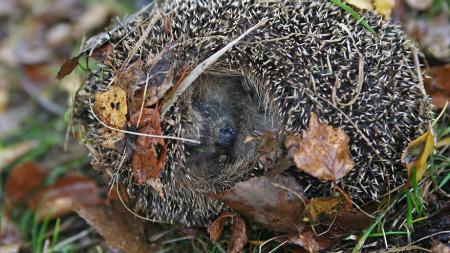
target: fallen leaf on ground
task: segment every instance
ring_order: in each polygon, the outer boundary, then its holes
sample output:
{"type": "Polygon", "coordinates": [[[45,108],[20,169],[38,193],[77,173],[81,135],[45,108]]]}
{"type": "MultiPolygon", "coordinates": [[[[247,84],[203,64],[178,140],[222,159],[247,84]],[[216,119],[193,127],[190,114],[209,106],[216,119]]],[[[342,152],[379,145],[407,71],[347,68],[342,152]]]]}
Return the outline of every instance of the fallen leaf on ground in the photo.
{"type": "Polygon", "coordinates": [[[267,228],[275,231],[288,233],[293,232],[297,232],[297,228],[303,226],[308,225],[303,221],[304,203],[305,197],[301,186],[296,182],[294,178],[280,175],[272,177],[255,177],[243,182],[238,183],[231,188],[222,192],[214,194],[210,194],[210,196],[224,203],[229,207],[237,211],[244,216],[257,222],[267,228]]]}
{"type": "Polygon", "coordinates": [[[432,244],[431,253],[450,253],[450,248],[449,246],[442,243],[437,240],[433,240],[432,244]]]}
{"type": "Polygon", "coordinates": [[[61,66],[55,78],[59,80],[71,73],[78,65],[78,63],[80,56],[75,56],[77,57],[74,57],[65,61],[61,66]]]}
{"type": "Polygon", "coordinates": [[[36,140],[30,140],[32,141],[28,141],[16,144],[5,148],[1,148],[0,151],[0,171],[6,166],[7,166],[17,159],[38,146],[39,142],[36,140]]]}
{"type": "Polygon", "coordinates": [[[406,3],[412,8],[416,10],[422,11],[427,9],[430,8],[433,2],[433,0],[406,0],[406,3]]]}
{"type": "Polygon", "coordinates": [[[208,234],[209,232],[211,242],[216,242],[221,236],[224,228],[229,218],[232,220],[232,236],[229,242],[228,253],[232,253],[241,252],[248,241],[247,234],[246,224],[243,218],[230,213],[226,211],[220,214],[218,218],[211,223],[208,228],[208,234]]]}
{"type": "Polygon", "coordinates": [[[345,0],[345,2],[356,7],[360,9],[367,10],[371,10],[373,9],[372,0],[345,0]]]}
{"type": "Polygon", "coordinates": [[[384,16],[389,18],[391,15],[393,7],[394,9],[395,4],[395,0],[374,0],[375,11],[384,16]]]}
{"type": "Polygon", "coordinates": [[[93,206],[98,205],[101,201],[99,197],[99,191],[95,182],[85,176],[77,175],[72,175],[58,180],[53,184],[43,189],[30,201],[29,205],[32,210],[38,210],[39,215],[42,219],[46,217],[50,217],[52,218],[71,213],[74,205],[83,206],[93,206]]]}
{"type": "MultiPolygon", "coordinates": [[[[153,179],[157,179],[165,164],[166,150],[164,140],[163,138],[155,138],[142,136],[138,136],[136,142],[136,148],[132,155],[132,163],[133,175],[137,183],[140,184],[149,183],[148,180],[153,179]]],[[[144,134],[158,135],[162,135],[162,133],[159,112],[155,109],[143,108],[142,116],[138,111],[132,115],[130,120],[132,125],[137,128],[137,132],[144,134]]]]}
{"type": "Polygon", "coordinates": [[[409,178],[413,173],[414,167],[416,171],[416,183],[421,179],[425,172],[427,167],[427,162],[434,149],[435,143],[433,130],[431,129],[422,135],[408,144],[406,148],[403,152],[401,158],[401,162],[406,166],[409,178]]]}
{"type": "Polygon", "coordinates": [[[291,234],[293,235],[288,236],[288,242],[301,246],[309,252],[316,252],[326,250],[331,248],[339,242],[339,239],[322,236],[318,236],[308,227],[300,231],[296,234],[291,234]]]}
{"type": "Polygon", "coordinates": [[[228,253],[235,253],[242,252],[244,247],[247,243],[248,241],[246,225],[245,220],[241,217],[237,216],[233,216],[232,235],[232,236],[230,240],[230,244],[228,249],[228,253]]]}
{"type": "Polygon", "coordinates": [[[345,132],[340,129],[324,124],[320,123],[316,114],[312,112],[307,129],[303,132],[301,136],[288,136],[285,141],[285,145],[298,168],[303,171],[319,179],[335,181],[343,177],[352,169],[355,164],[350,155],[349,148],[349,138],[345,132]]]}
{"type": "Polygon", "coordinates": [[[450,232],[448,231],[450,227],[450,202],[448,199],[436,213],[434,213],[426,219],[421,221],[414,224],[415,233],[412,234],[412,240],[418,240],[427,236],[434,234],[433,238],[440,241],[447,241],[450,236],[450,232]],[[442,232],[447,230],[447,233],[442,232]]]}
{"type": "Polygon", "coordinates": [[[107,125],[121,129],[125,127],[126,122],[127,108],[127,95],[123,89],[115,86],[111,86],[107,91],[103,92],[99,92],[95,94],[95,100],[93,109],[97,116],[107,125]]]}
{"type": "MultiPolygon", "coordinates": [[[[152,223],[144,222],[130,213],[122,206],[120,202],[117,201],[91,207],[78,207],[75,211],[101,235],[111,247],[115,247],[129,253],[134,253],[153,252],[157,249],[147,243],[147,238],[143,232],[145,228],[148,230],[152,228],[152,223]]],[[[156,231],[152,231],[152,233],[156,233],[156,231]]]]}
{"type": "Polygon", "coordinates": [[[448,22],[448,13],[443,12],[439,15],[435,16],[430,19],[410,19],[406,21],[405,29],[407,33],[413,37],[418,41],[421,46],[422,50],[425,54],[430,55],[440,61],[445,62],[450,62],[450,22],[448,22]]]}
{"type": "Polygon", "coordinates": [[[228,219],[228,218],[232,217],[232,214],[228,212],[225,211],[220,214],[218,218],[213,221],[208,227],[208,231],[210,238],[211,242],[216,242],[221,236],[225,225],[228,219]]]}
{"type": "Polygon", "coordinates": [[[443,108],[448,100],[450,102],[450,65],[446,65],[442,66],[437,66],[430,69],[430,73],[431,79],[425,79],[425,86],[428,92],[432,98],[433,104],[439,108],[443,108]]]}
{"type": "Polygon", "coordinates": [[[22,202],[27,198],[31,196],[43,183],[45,179],[46,175],[45,171],[33,162],[26,162],[18,165],[12,169],[10,173],[6,182],[5,191],[5,200],[8,206],[15,206],[22,202]]]}
{"type": "Polygon", "coordinates": [[[311,223],[318,223],[322,219],[331,217],[335,215],[341,211],[345,204],[346,199],[340,195],[340,196],[325,198],[314,198],[310,200],[305,209],[305,215],[311,223]]]}

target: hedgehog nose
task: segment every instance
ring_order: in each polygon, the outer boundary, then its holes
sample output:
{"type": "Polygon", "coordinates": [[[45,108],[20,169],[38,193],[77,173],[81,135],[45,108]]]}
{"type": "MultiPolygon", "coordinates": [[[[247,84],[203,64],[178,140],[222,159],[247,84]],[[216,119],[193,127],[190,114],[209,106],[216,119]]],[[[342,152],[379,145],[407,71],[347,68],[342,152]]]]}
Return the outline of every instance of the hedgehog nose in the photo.
{"type": "Polygon", "coordinates": [[[220,128],[219,131],[217,143],[220,146],[228,146],[232,143],[235,138],[236,134],[236,132],[234,128],[220,128]]]}

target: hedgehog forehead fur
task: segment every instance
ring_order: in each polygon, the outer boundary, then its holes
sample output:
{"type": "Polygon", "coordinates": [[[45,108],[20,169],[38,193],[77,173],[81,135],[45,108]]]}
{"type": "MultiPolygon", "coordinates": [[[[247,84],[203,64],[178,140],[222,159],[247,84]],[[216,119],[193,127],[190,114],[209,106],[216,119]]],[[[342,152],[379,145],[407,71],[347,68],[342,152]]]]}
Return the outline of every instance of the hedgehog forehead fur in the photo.
{"type": "MultiPolygon", "coordinates": [[[[181,63],[178,70],[185,66],[194,67],[264,18],[268,20],[264,26],[249,34],[216,62],[170,109],[161,121],[165,135],[200,139],[201,144],[194,146],[179,141],[167,140],[167,157],[161,180],[164,186],[165,198],[161,199],[151,186],[135,184],[131,172],[130,161],[123,162],[117,151],[101,147],[102,126],[89,115],[87,93],[80,92],[77,99],[81,111],[77,116],[87,127],[86,141],[93,143],[100,156],[93,153],[93,165],[116,175],[126,187],[134,211],[149,218],[190,225],[207,225],[221,211],[225,209],[224,205],[205,196],[209,192],[220,191],[261,171],[254,146],[243,143],[243,137],[267,130],[300,133],[307,127],[311,112],[315,112],[323,122],[342,129],[350,136],[350,151],[356,167],[338,183],[358,203],[379,200],[381,196],[405,182],[406,174],[400,163],[400,154],[408,142],[415,138],[428,128],[430,120],[430,101],[418,80],[410,43],[399,27],[390,23],[373,13],[366,13],[364,17],[378,33],[377,37],[366,30],[345,11],[326,1],[304,0],[298,1],[228,0],[186,0],[173,2],[163,8],[163,17],[153,24],[145,41],[132,57],[130,64],[139,59],[144,61],[157,55],[169,43],[175,43],[173,47],[175,62],[181,63]]],[[[128,24],[114,29],[110,42],[116,45],[99,72],[93,73],[86,84],[85,90],[105,90],[114,75],[113,69],[120,69],[151,21],[155,11],[148,11],[137,16],[128,24]]],[[[317,197],[331,194],[330,183],[321,181],[297,171],[294,175],[303,186],[308,197],[317,197]]],[[[137,90],[143,84],[133,84],[137,90]]]]}

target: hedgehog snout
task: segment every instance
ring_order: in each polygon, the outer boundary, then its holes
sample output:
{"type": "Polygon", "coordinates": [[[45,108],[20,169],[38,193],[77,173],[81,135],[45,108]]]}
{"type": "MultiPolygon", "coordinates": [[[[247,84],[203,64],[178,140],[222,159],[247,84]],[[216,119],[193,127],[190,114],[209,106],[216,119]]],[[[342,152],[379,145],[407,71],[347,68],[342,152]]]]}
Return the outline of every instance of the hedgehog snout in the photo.
{"type": "Polygon", "coordinates": [[[232,145],[236,137],[236,131],[235,129],[230,127],[225,127],[227,128],[223,128],[219,129],[218,134],[218,139],[216,144],[220,146],[225,147],[232,145]]]}

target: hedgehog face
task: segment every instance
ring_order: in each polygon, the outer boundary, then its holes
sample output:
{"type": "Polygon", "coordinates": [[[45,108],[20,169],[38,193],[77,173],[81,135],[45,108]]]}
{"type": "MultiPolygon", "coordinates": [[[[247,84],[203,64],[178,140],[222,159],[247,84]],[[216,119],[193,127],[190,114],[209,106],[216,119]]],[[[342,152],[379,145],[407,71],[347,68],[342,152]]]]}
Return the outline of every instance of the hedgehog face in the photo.
{"type": "Polygon", "coordinates": [[[271,122],[266,118],[257,101],[253,99],[248,91],[244,89],[241,77],[234,77],[206,76],[198,79],[193,85],[186,98],[186,120],[183,127],[186,131],[185,137],[198,140],[202,143],[198,144],[192,144],[186,143],[185,146],[187,153],[187,165],[190,170],[195,176],[205,178],[212,178],[218,175],[226,169],[235,166],[235,164],[254,156],[255,148],[255,144],[247,144],[243,142],[247,136],[254,135],[267,129],[271,122]]]}

